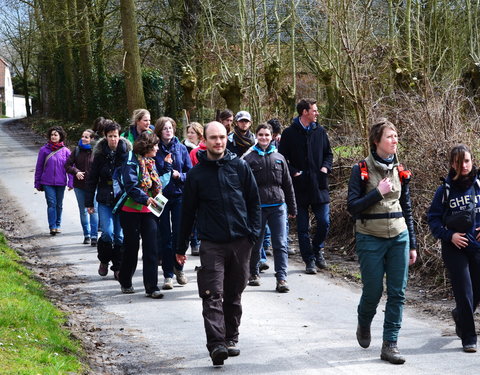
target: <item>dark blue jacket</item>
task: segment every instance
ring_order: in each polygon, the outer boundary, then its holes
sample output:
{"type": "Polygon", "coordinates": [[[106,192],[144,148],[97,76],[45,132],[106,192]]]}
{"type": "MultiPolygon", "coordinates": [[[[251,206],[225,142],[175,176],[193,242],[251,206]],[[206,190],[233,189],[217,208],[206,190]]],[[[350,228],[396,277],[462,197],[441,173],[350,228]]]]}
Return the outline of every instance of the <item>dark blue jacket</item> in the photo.
{"type": "Polygon", "coordinates": [[[174,137],[166,146],[161,140],[159,144],[159,149],[155,158],[156,165],[158,173],[161,175],[168,171],[173,169],[178,171],[181,177],[177,179],[171,178],[169,183],[163,189],[163,195],[169,199],[178,197],[182,195],[187,172],[192,168],[191,160],[186,147],[179,141],[177,137],[174,137]],[[163,159],[170,153],[173,160],[173,164],[166,163],[163,159]]]}
{"type": "Polygon", "coordinates": [[[121,174],[123,181],[125,191],[130,198],[131,198],[137,203],[144,205],[146,205],[149,197],[144,190],[139,187],[139,165],[138,158],[136,154],[131,151],[127,160],[122,166],[121,170],[121,174]]]}
{"type": "Polygon", "coordinates": [[[434,237],[446,242],[450,242],[455,231],[447,229],[443,223],[443,218],[445,210],[449,210],[448,214],[452,212],[459,211],[466,208],[470,199],[470,194],[475,200],[475,223],[466,234],[469,243],[468,247],[480,248],[480,243],[475,239],[476,235],[475,228],[480,227],[480,189],[477,183],[478,176],[475,176],[472,186],[466,189],[460,189],[454,180],[453,182],[450,175],[446,178],[446,183],[450,185],[450,190],[446,204],[443,203],[444,191],[445,189],[443,184],[438,188],[435,194],[428,213],[428,222],[431,231],[434,237]]]}
{"type": "Polygon", "coordinates": [[[305,205],[317,203],[327,203],[330,201],[328,189],[328,173],[324,173],[319,170],[325,166],[330,173],[332,169],[333,155],[327,134],[324,128],[316,123],[311,123],[309,131],[304,128],[297,117],[293,122],[282,134],[279,147],[279,151],[287,160],[296,196],[297,205],[305,205]],[[302,172],[300,176],[294,177],[297,172],[302,172]]]}

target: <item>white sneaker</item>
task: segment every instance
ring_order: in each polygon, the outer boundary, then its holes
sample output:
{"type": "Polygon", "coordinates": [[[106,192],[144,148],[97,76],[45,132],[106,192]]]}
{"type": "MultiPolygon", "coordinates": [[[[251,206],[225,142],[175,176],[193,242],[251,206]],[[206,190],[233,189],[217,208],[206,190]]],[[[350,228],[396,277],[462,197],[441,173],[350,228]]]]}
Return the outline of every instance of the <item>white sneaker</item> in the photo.
{"type": "Polygon", "coordinates": [[[163,290],[168,290],[173,289],[173,279],[171,278],[165,278],[164,281],[164,283],[162,287],[163,290]]]}

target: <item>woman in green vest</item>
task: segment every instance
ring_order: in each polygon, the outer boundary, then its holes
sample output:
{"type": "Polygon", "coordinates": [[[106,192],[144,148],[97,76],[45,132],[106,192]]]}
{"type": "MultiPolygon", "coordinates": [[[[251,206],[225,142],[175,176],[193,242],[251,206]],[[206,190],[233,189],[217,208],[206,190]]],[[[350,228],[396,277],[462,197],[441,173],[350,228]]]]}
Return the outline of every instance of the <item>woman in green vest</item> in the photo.
{"type": "Polygon", "coordinates": [[[404,171],[397,157],[398,134],[395,126],[386,119],[380,119],[371,127],[369,137],[370,153],[366,159],[353,166],[349,183],[347,209],[356,220],[355,228],[356,234],[356,250],[359,261],[363,286],[361,299],[357,310],[358,314],[357,339],[361,347],[368,348],[371,341],[370,327],[383,291],[383,279],[386,274],[387,297],[383,330],[383,343],[380,358],[394,364],[403,364],[405,359],[399,352],[397,345],[398,334],[401,326],[409,266],[416,261],[416,240],[414,232],[409,189],[410,172],[404,171]]]}

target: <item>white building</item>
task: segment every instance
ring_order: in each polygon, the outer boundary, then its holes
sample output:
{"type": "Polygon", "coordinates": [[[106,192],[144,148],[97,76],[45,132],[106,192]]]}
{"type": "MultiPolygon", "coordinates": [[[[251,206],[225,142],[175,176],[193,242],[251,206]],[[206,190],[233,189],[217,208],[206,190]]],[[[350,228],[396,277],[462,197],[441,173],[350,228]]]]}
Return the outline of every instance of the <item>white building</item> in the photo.
{"type": "MultiPolygon", "coordinates": [[[[12,81],[11,77],[10,70],[7,63],[0,56],[0,115],[4,115],[11,118],[15,117],[16,118],[26,117],[25,97],[21,95],[14,95],[12,81]]],[[[31,105],[31,99],[29,99],[30,103],[31,105]]]]}

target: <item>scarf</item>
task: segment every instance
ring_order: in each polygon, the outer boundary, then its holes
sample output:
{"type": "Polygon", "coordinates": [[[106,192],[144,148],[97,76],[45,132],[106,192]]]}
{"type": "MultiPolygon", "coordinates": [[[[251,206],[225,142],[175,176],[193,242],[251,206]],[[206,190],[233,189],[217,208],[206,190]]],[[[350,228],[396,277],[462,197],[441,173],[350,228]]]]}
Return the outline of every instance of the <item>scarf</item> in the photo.
{"type": "Polygon", "coordinates": [[[92,149],[92,148],[91,144],[83,144],[81,138],[78,143],[78,145],[80,149],[84,149],[87,150],[92,149]]]}
{"type": "Polygon", "coordinates": [[[193,149],[197,147],[198,147],[198,143],[197,145],[187,139],[186,140],[185,138],[184,143],[185,146],[190,148],[193,149]]]}
{"type": "Polygon", "coordinates": [[[236,126],[235,125],[233,132],[233,136],[236,143],[240,148],[247,149],[254,145],[254,140],[248,135],[252,134],[248,131],[247,131],[244,136],[240,131],[240,129],[236,126]]]}
{"type": "Polygon", "coordinates": [[[54,152],[63,147],[64,147],[64,143],[63,142],[55,143],[48,141],[48,144],[52,152],[54,152]]]}
{"type": "Polygon", "coordinates": [[[138,159],[140,170],[141,176],[139,177],[140,181],[140,187],[148,196],[151,191],[153,198],[160,193],[162,188],[159,176],[156,170],[155,165],[155,159],[139,156],[138,155],[138,159]]]}

